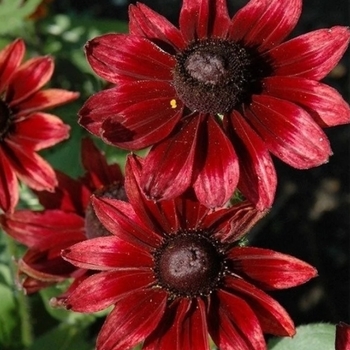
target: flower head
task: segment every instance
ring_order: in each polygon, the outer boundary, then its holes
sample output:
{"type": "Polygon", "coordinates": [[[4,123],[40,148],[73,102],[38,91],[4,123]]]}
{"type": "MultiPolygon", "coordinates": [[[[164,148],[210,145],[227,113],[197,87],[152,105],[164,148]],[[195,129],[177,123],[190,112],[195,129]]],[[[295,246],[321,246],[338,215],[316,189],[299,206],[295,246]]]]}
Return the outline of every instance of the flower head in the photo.
{"type": "Polygon", "coordinates": [[[52,191],[57,184],[55,173],[51,166],[42,158],[36,152],[56,144],[69,137],[69,126],[64,124],[57,116],[42,112],[42,110],[63,104],[78,98],[78,93],[57,89],[40,90],[50,79],[54,68],[53,60],[49,57],[38,57],[30,59],[21,65],[25,52],[25,46],[23,41],[18,39],[4,48],[0,53],[0,209],[6,212],[12,212],[18,201],[18,178],[35,190],[48,190],[52,191]]]}
{"type": "Polygon", "coordinates": [[[129,202],[106,198],[92,198],[96,214],[106,228],[113,235],[106,237],[100,237],[78,243],[64,250],[62,255],[66,260],[80,268],[96,270],[94,274],[83,281],[62,299],[61,303],[69,309],[80,312],[95,312],[114,305],[114,309],[107,318],[97,340],[97,350],[108,350],[129,349],[144,340],[143,349],[182,349],[209,350],[209,335],[220,349],[266,349],[263,333],[270,333],[282,336],[291,336],[295,332],[293,323],[284,309],[262,290],[289,288],[305,282],[316,275],[316,269],[293,257],[265,249],[240,246],[239,241],[254,223],[265,214],[246,202],[234,206],[213,211],[202,205],[188,193],[173,200],[159,202],[149,201],[142,195],[139,184],[142,165],[136,157],[130,156],[127,162],[125,185],[129,202]]]}
{"type": "Polygon", "coordinates": [[[82,148],[82,160],[86,173],[78,180],[73,179],[62,173],[57,173],[59,185],[53,193],[43,191],[38,193],[39,200],[45,209],[40,211],[22,210],[0,215],[0,225],[4,231],[16,240],[29,248],[24,255],[18,262],[18,285],[28,293],[32,293],[50,285],[63,281],[68,278],[83,279],[89,272],[79,269],[62,259],[60,255],[61,250],[89,238],[109,235],[108,231],[100,224],[90,204],[90,196],[93,194],[98,197],[117,198],[125,201],[124,179],[119,166],[115,164],[107,164],[103,154],[96,148],[91,140],[84,138],[82,148]]]}
{"type": "Polygon", "coordinates": [[[146,159],[141,180],[143,190],[149,198],[157,200],[171,199],[192,186],[201,203],[211,207],[222,206],[231,196],[237,185],[241,192],[260,209],[270,207],[274,198],[277,180],[271,154],[295,168],[305,169],[325,163],[331,153],[330,144],[321,128],[350,122],[350,108],[333,88],[319,82],[338,62],[346,49],[350,38],[350,29],[341,26],[317,30],[282,43],[295,26],[301,12],[301,0],[283,1],[252,0],[230,19],[225,0],[184,0],[180,13],[179,30],[163,17],[142,4],[130,5],[130,34],[104,34],[88,42],[86,49],[87,58],[94,72],[117,86],[98,93],[90,98],[80,111],[80,124],[107,142],[122,148],[133,150],[153,146],[146,159]]]}

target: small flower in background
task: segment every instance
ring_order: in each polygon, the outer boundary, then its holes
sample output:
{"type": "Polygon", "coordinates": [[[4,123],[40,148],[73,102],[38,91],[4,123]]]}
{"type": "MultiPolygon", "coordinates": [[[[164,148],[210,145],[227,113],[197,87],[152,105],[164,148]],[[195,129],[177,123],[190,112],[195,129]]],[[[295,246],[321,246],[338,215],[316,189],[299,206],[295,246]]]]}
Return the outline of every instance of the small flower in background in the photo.
{"type": "Polygon", "coordinates": [[[5,212],[12,212],[18,201],[18,178],[34,190],[47,190],[52,191],[57,184],[55,173],[51,166],[35,152],[52,146],[69,137],[69,126],[65,124],[56,116],[41,111],[45,109],[58,106],[76,99],[80,94],[60,89],[41,89],[50,79],[53,73],[54,65],[52,58],[46,56],[33,58],[21,64],[25,51],[25,44],[21,39],[17,39],[0,51],[0,208],[5,212]]]}
{"type": "Polygon", "coordinates": [[[340,322],[340,323],[336,325],[336,332],[335,349],[338,350],[350,350],[350,325],[347,324],[343,322],[340,322]]]}
{"type": "Polygon", "coordinates": [[[0,215],[0,225],[4,231],[17,241],[27,246],[28,250],[18,262],[18,285],[29,294],[56,283],[61,282],[69,278],[81,279],[90,274],[90,272],[75,267],[61,258],[60,254],[62,250],[73,244],[94,237],[103,236],[109,234],[96,217],[91,207],[90,197],[93,193],[98,197],[117,198],[125,201],[124,179],[118,164],[107,164],[103,154],[96,148],[90,139],[84,139],[82,146],[82,162],[86,172],[82,178],[75,180],[62,173],[57,173],[59,184],[53,193],[42,191],[37,194],[44,209],[40,211],[18,210],[12,213],[0,215]]]}
{"type": "Polygon", "coordinates": [[[339,26],[328,29],[317,30],[282,43],[295,26],[301,14],[301,0],[285,2],[252,0],[230,19],[225,0],[184,0],[177,29],[163,17],[142,4],[131,5],[129,12],[130,20],[130,34],[106,34],[89,41],[86,46],[87,58],[94,72],[117,87],[98,93],[90,98],[80,111],[80,124],[106,142],[131,151],[153,146],[146,160],[141,180],[142,187],[148,197],[157,200],[169,199],[182,193],[192,185],[199,201],[210,207],[223,206],[238,186],[239,190],[260,209],[270,207],[274,198],[277,179],[270,153],[295,168],[306,169],[325,163],[331,154],[329,142],[321,128],[350,122],[350,108],[334,89],[318,81],[325,77],[341,58],[349,43],[350,33],[348,28],[339,26]]]}
{"type": "Polygon", "coordinates": [[[143,341],[143,349],[178,349],[209,350],[209,335],[220,349],[266,349],[263,332],[288,337],[295,333],[293,322],[283,308],[263,291],[293,287],[303,283],[316,275],[316,269],[293,257],[265,249],[240,246],[239,241],[244,235],[265,213],[257,210],[247,202],[214,211],[202,205],[189,194],[168,201],[156,202],[148,200],[142,195],[139,184],[142,164],[136,156],[129,156],[126,167],[125,187],[129,202],[93,196],[92,201],[96,214],[104,226],[113,235],[82,241],[61,252],[64,259],[80,268],[95,270],[93,275],[85,279],[62,299],[60,304],[78,312],[95,312],[114,305],[114,309],[107,318],[97,340],[97,350],[129,349],[143,341]]]}

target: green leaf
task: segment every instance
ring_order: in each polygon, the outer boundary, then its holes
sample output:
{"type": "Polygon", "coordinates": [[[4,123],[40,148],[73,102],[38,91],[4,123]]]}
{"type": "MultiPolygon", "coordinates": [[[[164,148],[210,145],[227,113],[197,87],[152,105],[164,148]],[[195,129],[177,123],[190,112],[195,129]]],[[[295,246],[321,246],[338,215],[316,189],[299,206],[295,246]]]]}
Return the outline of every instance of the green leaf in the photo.
{"type": "Polygon", "coordinates": [[[304,325],[297,327],[296,331],[296,335],[292,338],[274,338],[269,342],[268,347],[271,350],[334,350],[335,342],[335,325],[322,323],[312,324],[304,325]]]}
{"type": "Polygon", "coordinates": [[[0,4],[0,34],[3,34],[13,32],[17,28],[23,25],[23,21],[31,14],[34,12],[42,0],[28,0],[24,2],[21,0],[2,0],[0,4]]]}

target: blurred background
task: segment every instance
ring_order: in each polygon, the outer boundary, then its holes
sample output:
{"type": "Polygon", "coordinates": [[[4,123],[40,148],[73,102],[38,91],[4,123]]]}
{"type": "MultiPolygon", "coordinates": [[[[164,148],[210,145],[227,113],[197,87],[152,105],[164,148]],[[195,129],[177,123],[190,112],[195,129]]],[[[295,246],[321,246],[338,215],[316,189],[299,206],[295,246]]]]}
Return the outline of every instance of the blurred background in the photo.
{"type": "MultiPolygon", "coordinates": [[[[271,294],[287,309],[296,325],[317,322],[329,322],[334,324],[340,321],[350,323],[350,142],[350,125],[326,129],[334,154],[327,165],[306,171],[299,171],[289,167],[275,159],[279,182],[275,204],[271,211],[251,232],[248,237],[251,245],[273,249],[303,259],[318,268],[319,276],[303,286],[271,294]]],[[[86,132],[76,124],[76,114],[84,101],[93,93],[102,89],[105,85],[92,72],[85,59],[83,48],[86,41],[94,36],[109,32],[127,32],[128,6],[134,1],[118,0],[26,0],[22,1],[2,0],[0,4],[0,49],[17,37],[22,37],[26,42],[29,56],[50,54],[55,57],[56,69],[50,85],[81,92],[81,99],[67,106],[60,108],[54,112],[72,127],[71,139],[42,153],[54,167],[74,176],[81,174],[82,168],[76,163],[80,156],[80,139],[86,132]],[[9,13],[3,9],[11,3],[18,3],[18,10],[9,13]]],[[[19,307],[23,298],[9,277],[12,272],[9,266],[10,258],[1,237],[0,245],[0,350],[47,349],[49,344],[53,350],[91,350],[104,318],[99,315],[89,317],[50,308],[47,302],[50,295],[54,295],[58,290],[52,288],[25,298],[25,309],[19,307]]],[[[317,29],[339,25],[350,25],[349,0],[304,0],[304,11],[291,37],[317,29]]],[[[346,100],[350,101],[350,54],[349,49],[341,61],[324,81],[338,90],[346,100]]],[[[177,25],[181,2],[177,0],[145,0],[144,3],[165,16],[177,25]]],[[[124,162],[125,153],[99,143],[111,161],[124,162]]],[[[232,14],[246,4],[247,0],[228,0],[232,14]]],[[[22,206],[35,206],[35,199],[24,189],[22,206]]],[[[15,257],[21,255],[21,247],[12,253],[15,257]]]]}

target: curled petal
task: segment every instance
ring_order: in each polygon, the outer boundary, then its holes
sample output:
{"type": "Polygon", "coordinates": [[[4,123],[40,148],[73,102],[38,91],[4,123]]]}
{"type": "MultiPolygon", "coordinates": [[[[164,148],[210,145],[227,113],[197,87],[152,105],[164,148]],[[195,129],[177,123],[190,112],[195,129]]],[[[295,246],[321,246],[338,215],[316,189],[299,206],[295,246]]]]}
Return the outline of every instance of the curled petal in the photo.
{"type": "Polygon", "coordinates": [[[226,255],[232,260],[235,270],[239,275],[254,281],[254,284],[258,284],[262,289],[284,289],[296,286],[304,283],[317,275],[316,269],[304,262],[294,257],[276,252],[271,250],[251,247],[234,247],[226,255]]]}
{"type": "Polygon", "coordinates": [[[326,163],[330,155],[332,154],[327,136],[306,111],[300,107],[290,102],[265,95],[254,95],[250,109],[245,111],[245,115],[263,140],[271,152],[286,163],[298,169],[306,169],[326,163]]]}
{"type": "Polygon", "coordinates": [[[336,90],[329,86],[316,81],[303,78],[293,77],[280,77],[277,76],[264,79],[264,93],[283,99],[288,100],[301,106],[306,109],[318,124],[322,127],[334,126],[349,123],[350,121],[350,110],[349,105],[345,102],[341,96],[336,90]]]}
{"type": "Polygon", "coordinates": [[[335,66],[340,60],[348,46],[350,39],[350,29],[346,27],[337,26],[329,29],[321,29],[300,36],[290,40],[276,47],[267,53],[271,60],[272,58],[274,69],[274,74],[280,76],[297,76],[315,80],[319,80],[325,77],[335,66]]]}

